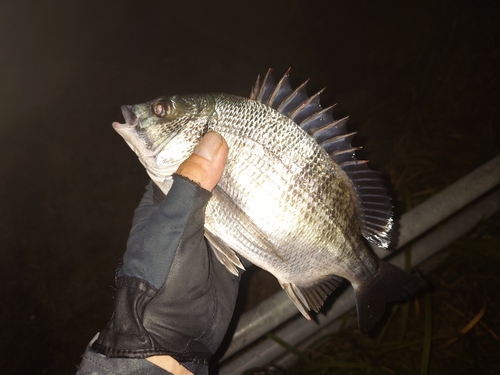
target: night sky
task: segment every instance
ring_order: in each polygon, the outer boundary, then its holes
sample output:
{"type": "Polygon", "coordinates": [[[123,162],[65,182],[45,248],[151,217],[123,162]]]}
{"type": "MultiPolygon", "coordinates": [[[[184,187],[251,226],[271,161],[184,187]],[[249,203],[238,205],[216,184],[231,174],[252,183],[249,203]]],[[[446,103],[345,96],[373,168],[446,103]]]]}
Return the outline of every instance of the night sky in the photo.
{"type": "Polygon", "coordinates": [[[112,121],[122,121],[120,105],[141,103],[161,95],[218,92],[247,96],[257,76],[274,67],[276,82],[289,66],[294,87],[310,77],[309,95],[326,87],[322,99],[324,106],[338,102],[335,117],[350,116],[349,131],[360,131],[356,144],[365,146],[363,153],[384,176],[394,191],[437,191],[499,153],[498,134],[499,5],[487,1],[475,6],[464,1],[296,1],[292,0],[216,1],[22,1],[4,0],[0,2],[0,351],[1,374],[61,374],[74,372],[87,342],[105,325],[112,312],[113,279],[116,262],[124,250],[133,213],[149,177],[125,142],[111,127],[112,121]]]}

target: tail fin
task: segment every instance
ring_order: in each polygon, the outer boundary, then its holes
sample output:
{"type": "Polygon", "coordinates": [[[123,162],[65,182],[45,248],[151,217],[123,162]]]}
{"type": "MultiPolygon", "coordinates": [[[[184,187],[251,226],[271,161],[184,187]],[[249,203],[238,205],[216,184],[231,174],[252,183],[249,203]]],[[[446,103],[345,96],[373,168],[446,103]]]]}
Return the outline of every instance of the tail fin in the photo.
{"type": "Polygon", "coordinates": [[[428,286],[425,281],[388,263],[381,261],[379,270],[375,276],[357,288],[356,293],[356,299],[358,322],[362,334],[367,334],[381,318],[385,311],[387,303],[407,298],[428,286]]]}

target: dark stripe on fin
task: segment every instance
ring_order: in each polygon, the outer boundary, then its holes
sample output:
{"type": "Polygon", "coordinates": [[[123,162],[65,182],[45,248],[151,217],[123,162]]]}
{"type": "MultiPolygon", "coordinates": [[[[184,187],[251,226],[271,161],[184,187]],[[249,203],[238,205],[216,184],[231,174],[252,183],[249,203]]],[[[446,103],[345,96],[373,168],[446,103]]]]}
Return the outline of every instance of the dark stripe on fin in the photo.
{"type": "Polygon", "coordinates": [[[309,287],[298,286],[292,283],[280,282],[282,287],[299,310],[306,319],[311,320],[308,311],[312,310],[318,312],[321,307],[328,296],[342,283],[344,279],[333,274],[331,277],[325,280],[321,281],[314,285],[309,287]]]}
{"type": "Polygon", "coordinates": [[[336,105],[331,106],[326,108],[312,115],[305,119],[300,123],[300,127],[304,130],[310,135],[319,129],[324,127],[334,121],[333,118],[333,110],[336,105]]]}
{"type": "Polygon", "coordinates": [[[289,80],[289,74],[290,68],[288,70],[278,83],[275,88],[269,99],[268,104],[270,106],[274,109],[277,109],[284,99],[293,91],[290,85],[289,80]]]}
{"type": "Polygon", "coordinates": [[[258,75],[255,83],[251,90],[250,97],[251,100],[257,100],[257,97],[260,90],[260,75],[258,75]]]}
{"type": "Polygon", "coordinates": [[[356,133],[346,133],[347,117],[339,120],[333,120],[333,106],[323,109],[320,103],[320,96],[323,90],[310,97],[307,96],[306,87],[308,80],[293,91],[289,83],[289,69],[277,84],[273,83],[271,75],[272,70],[270,68],[261,84],[259,76],[252,90],[250,98],[268,105],[290,118],[316,141],[332,158],[346,174],[351,181],[357,193],[362,226],[362,234],[365,238],[379,246],[385,248],[389,247],[392,228],[392,206],[379,173],[370,170],[366,165],[367,161],[358,161],[354,152],[360,147],[352,147],[351,143],[356,133]],[[375,210],[373,203],[378,205],[375,210]]]}
{"type": "Polygon", "coordinates": [[[381,261],[379,270],[376,275],[357,288],[355,293],[359,328],[363,334],[368,334],[385,313],[387,303],[405,299],[413,295],[426,287],[427,283],[423,280],[412,274],[404,271],[388,263],[381,261]]]}
{"type": "Polygon", "coordinates": [[[274,82],[272,78],[271,71],[269,69],[265,76],[261,87],[256,100],[260,102],[268,104],[268,100],[275,88],[274,82]]]}
{"type": "Polygon", "coordinates": [[[290,114],[293,112],[308,99],[306,91],[306,87],[308,82],[308,79],[296,89],[289,94],[282,102],[277,109],[278,111],[287,116],[290,117],[290,114]]]}
{"type": "Polygon", "coordinates": [[[356,160],[355,154],[355,150],[356,151],[362,148],[360,147],[354,147],[343,150],[340,150],[330,153],[330,156],[339,164],[341,164],[347,162],[356,160]]]}
{"type": "Polygon", "coordinates": [[[322,110],[320,103],[320,95],[324,89],[304,101],[300,106],[299,106],[290,114],[290,118],[295,122],[299,124],[305,119],[309,117],[313,114],[318,112],[318,111],[322,110]]]}
{"type": "Polygon", "coordinates": [[[337,126],[333,126],[336,123],[332,123],[332,127],[328,129],[329,133],[338,132],[339,128],[344,131],[344,133],[340,135],[333,135],[329,138],[321,142],[319,136],[313,136],[313,138],[320,142],[320,144],[331,157],[333,154],[341,152],[350,148],[351,141],[356,134],[356,132],[345,134],[345,125],[340,121],[337,126]]]}
{"type": "Polygon", "coordinates": [[[345,148],[350,148],[350,141],[356,133],[355,132],[346,134],[346,126],[348,117],[340,120],[334,121],[323,127],[310,134],[319,144],[324,144],[323,148],[328,152],[327,145],[331,143],[330,141],[334,140],[337,142],[337,146],[334,150],[339,150],[345,148]]]}

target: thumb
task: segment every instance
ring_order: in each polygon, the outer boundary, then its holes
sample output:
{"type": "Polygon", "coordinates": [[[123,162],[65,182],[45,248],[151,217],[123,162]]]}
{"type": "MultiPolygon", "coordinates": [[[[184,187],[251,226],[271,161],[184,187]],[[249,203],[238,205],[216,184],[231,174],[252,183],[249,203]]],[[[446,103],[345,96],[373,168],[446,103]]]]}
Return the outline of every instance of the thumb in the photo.
{"type": "Polygon", "coordinates": [[[179,166],[177,173],[189,179],[208,191],[212,191],[217,184],[223,172],[228,153],[228,145],[222,136],[215,132],[208,132],[202,139],[191,156],[179,166]]]}

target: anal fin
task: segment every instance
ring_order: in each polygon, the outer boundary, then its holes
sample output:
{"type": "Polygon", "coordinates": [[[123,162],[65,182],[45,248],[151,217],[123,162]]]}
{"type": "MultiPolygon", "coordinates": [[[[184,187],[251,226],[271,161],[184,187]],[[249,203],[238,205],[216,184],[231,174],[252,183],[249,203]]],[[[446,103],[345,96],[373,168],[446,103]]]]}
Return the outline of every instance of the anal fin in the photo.
{"type": "Polygon", "coordinates": [[[318,312],[324,303],[327,297],[342,283],[343,279],[340,277],[333,275],[328,278],[320,281],[314,285],[305,287],[296,285],[294,284],[280,281],[281,286],[285,290],[289,297],[306,319],[311,320],[308,311],[312,310],[318,312]]]}

